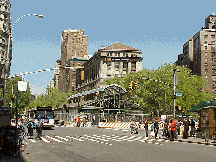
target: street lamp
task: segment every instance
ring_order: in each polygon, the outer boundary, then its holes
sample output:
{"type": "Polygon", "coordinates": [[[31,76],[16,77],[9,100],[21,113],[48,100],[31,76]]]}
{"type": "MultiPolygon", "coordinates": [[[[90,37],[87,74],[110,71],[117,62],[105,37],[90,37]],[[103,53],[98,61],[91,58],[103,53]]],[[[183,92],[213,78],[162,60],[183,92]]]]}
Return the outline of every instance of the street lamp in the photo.
{"type": "Polygon", "coordinates": [[[11,33],[9,33],[8,44],[7,52],[6,67],[5,78],[3,96],[3,106],[5,106],[6,90],[6,85],[7,81],[5,80],[8,78],[9,68],[8,70],[9,66],[9,60],[10,62],[9,57],[10,42],[13,37],[13,31],[16,24],[17,22],[18,24],[18,21],[24,17],[33,15],[39,17],[41,19],[45,18],[44,17],[43,15],[39,14],[27,14],[25,15],[24,15],[17,19],[15,23],[13,25],[11,31],[11,33]]]}

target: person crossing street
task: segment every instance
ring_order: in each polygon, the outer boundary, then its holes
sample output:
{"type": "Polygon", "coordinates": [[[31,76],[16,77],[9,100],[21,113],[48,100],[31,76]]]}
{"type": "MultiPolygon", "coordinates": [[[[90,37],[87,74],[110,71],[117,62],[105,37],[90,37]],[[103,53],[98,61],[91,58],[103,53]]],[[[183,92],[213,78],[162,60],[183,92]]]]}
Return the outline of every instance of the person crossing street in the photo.
{"type": "Polygon", "coordinates": [[[35,124],[36,132],[36,138],[34,139],[41,139],[42,132],[43,124],[40,118],[35,124]]]}
{"type": "Polygon", "coordinates": [[[33,120],[29,120],[27,124],[28,134],[28,135],[31,139],[31,136],[33,136],[33,131],[34,125],[32,121],[33,120]]]}

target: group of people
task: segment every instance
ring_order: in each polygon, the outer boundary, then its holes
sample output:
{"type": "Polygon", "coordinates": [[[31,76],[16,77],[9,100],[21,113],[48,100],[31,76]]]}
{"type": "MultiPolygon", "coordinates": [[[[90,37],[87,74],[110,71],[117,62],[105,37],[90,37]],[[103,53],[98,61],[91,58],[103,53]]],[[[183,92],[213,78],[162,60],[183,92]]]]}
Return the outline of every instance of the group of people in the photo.
{"type": "MultiPolygon", "coordinates": [[[[157,119],[156,119],[152,121],[151,130],[151,136],[153,136],[156,138],[157,138],[159,130],[159,127],[162,131],[162,135],[165,137],[173,139],[177,139],[178,137],[178,135],[182,135],[184,139],[187,139],[189,135],[189,127],[191,126],[190,136],[195,136],[195,122],[192,118],[190,122],[186,117],[183,122],[181,120],[177,120],[173,118],[174,119],[169,120],[168,117],[167,117],[164,122],[160,122],[160,124],[159,123],[157,119]],[[158,126],[160,125],[160,127],[158,126]]],[[[148,130],[149,124],[148,119],[145,123],[144,128],[146,132],[146,137],[148,137],[148,130]]]]}
{"type": "MultiPolygon", "coordinates": [[[[82,127],[86,127],[87,120],[86,117],[83,117],[82,123],[82,127]]],[[[80,127],[81,120],[79,116],[78,115],[77,122],[77,127],[80,127]]]]}
{"type": "Polygon", "coordinates": [[[36,133],[36,138],[34,139],[41,139],[42,132],[43,126],[43,122],[39,119],[40,120],[36,120],[38,121],[34,124],[32,120],[29,120],[27,124],[28,134],[30,137],[33,136],[33,130],[35,127],[36,133]]]}

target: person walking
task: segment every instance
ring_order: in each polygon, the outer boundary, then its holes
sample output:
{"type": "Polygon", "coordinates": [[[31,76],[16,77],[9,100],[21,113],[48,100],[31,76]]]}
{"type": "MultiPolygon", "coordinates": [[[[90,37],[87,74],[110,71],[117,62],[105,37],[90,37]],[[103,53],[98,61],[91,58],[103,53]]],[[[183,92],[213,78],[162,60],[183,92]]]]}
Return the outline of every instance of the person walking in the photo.
{"type": "Polygon", "coordinates": [[[146,133],[146,137],[148,137],[148,121],[146,120],[144,128],[145,128],[146,133]]]}
{"type": "Polygon", "coordinates": [[[36,132],[36,138],[34,139],[41,139],[42,132],[43,124],[40,118],[35,124],[36,132]]]}
{"type": "Polygon", "coordinates": [[[183,121],[184,129],[183,138],[186,139],[188,138],[189,124],[189,122],[186,117],[184,123],[183,121]]]}
{"type": "Polygon", "coordinates": [[[80,127],[80,117],[78,115],[77,122],[77,127],[80,127]]]}
{"type": "Polygon", "coordinates": [[[173,141],[175,137],[176,139],[176,123],[175,119],[172,119],[171,128],[171,137],[173,141]]]}
{"type": "Polygon", "coordinates": [[[158,131],[159,127],[158,128],[158,123],[157,118],[154,123],[154,128],[155,138],[157,138],[158,131]]]}
{"type": "Polygon", "coordinates": [[[28,134],[28,135],[30,139],[32,135],[33,137],[33,131],[34,125],[32,121],[33,120],[29,120],[27,124],[28,134]]]}

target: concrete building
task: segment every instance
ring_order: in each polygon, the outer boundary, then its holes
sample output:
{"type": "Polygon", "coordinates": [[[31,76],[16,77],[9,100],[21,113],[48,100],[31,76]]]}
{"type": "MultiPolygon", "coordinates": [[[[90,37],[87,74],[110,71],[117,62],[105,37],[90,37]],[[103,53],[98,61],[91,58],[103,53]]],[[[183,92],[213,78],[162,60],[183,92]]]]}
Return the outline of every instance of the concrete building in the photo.
{"type": "Polygon", "coordinates": [[[9,35],[11,32],[11,13],[10,11],[11,7],[10,0],[1,0],[0,3],[0,60],[1,58],[0,65],[0,84],[4,84],[4,80],[6,77],[7,79],[10,74],[10,62],[12,58],[12,42],[10,48],[8,48],[9,40],[9,35]]]}
{"type": "Polygon", "coordinates": [[[120,78],[124,77],[127,73],[140,71],[142,67],[142,51],[139,50],[129,46],[127,46],[121,43],[115,43],[107,47],[102,47],[96,52],[95,52],[94,56],[84,63],[82,70],[84,71],[84,80],[81,80],[81,69],[78,69],[76,75],[76,92],[82,92],[88,90],[104,87],[106,86],[106,80],[112,78],[118,77],[120,78]]]}
{"type": "Polygon", "coordinates": [[[216,93],[216,61],[215,48],[215,44],[216,38],[215,40],[216,30],[216,25],[215,27],[216,21],[216,16],[213,12],[213,14],[209,16],[205,19],[205,27],[202,27],[200,31],[199,31],[188,41],[184,44],[183,49],[183,54],[179,55],[178,62],[177,60],[176,64],[181,66],[184,65],[189,65],[190,62],[190,66],[189,68],[193,71],[191,72],[195,75],[203,76],[207,81],[208,87],[207,91],[210,93],[216,93]]]}
{"type": "Polygon", "coordinates": [[[82,67],[85,62],[90,58],[87,54],[87,48],[88,38],[84,33],[84,29],[79,30],[73,29],[69,28],[71,29],[65,30],[62,33],[61,48],[61,52],[60,67],[67,67],[65,68],[60,69],[59,78],[59,82],[58,86],[59,90],[63,92],[67,92],[69,90],[75,91],[74,90],[76,83],[75,75],[77,69],[82,67]]]}

